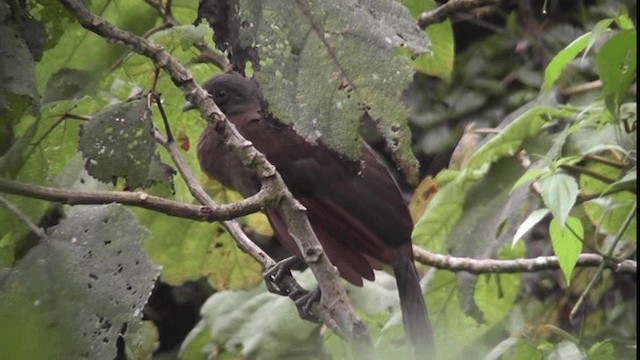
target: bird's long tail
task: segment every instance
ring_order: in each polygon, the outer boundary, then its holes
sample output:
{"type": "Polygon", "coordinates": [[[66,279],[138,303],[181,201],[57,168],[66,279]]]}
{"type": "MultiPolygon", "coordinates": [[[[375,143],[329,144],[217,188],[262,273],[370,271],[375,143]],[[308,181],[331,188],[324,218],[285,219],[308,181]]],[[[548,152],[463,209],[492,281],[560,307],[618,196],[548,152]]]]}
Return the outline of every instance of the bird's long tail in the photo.
{"type": "Polygon", "coordinates": [[[414,265],[412,251],[410,246],[404,247],[398,249],[398,255],[393,265],[394,274],[396,279],[399,294],[405,332],[413,348],[416,359],[435,359],[435,351],[433,339],[432,329],[424,299],[420,286],[417,271],[414,265]]]}

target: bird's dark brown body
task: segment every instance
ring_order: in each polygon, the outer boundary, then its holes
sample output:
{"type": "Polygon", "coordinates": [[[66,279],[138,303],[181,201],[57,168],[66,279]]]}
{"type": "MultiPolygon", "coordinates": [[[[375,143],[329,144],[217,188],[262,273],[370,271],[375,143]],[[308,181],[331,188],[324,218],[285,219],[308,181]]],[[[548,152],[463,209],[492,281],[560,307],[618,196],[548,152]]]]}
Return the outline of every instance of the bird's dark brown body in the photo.
{"type": "MultiPolygon", "coordinates": [[[[225,74],[213,78],[203,85],[217,104],[244,137],[253,143],[277,169],[293,195],[306,207],[309,220],[328,257],[345,279],[356,285],[362,285],[362,279],[374,280],[373,268],[379,268],[384,263],[392,265],[397,280],[406,331],[415,347],[424,346],[433,352],[429,323],[413,260],[410,236],[412,228],[412,221],[395,180],[367,144],[362,147],[362,166],[356,166],[320,143],[310,144],[289,126],[281,124],[267,113],[260,90],[254,82],[235,74],[225,74]]],[[[204,172],[247,196],[258,191],[260,184],[252,173],[244,168],[239,159],[224,146],[220,136],[211,126],[207,126],[198,144],[198,158],[204,172]]],[[[285,247],[295,254],[300,255],[298,248],[288,232],[282,217],[277,209],[268,208],[266,212],[274,231],[285,247]]]]}

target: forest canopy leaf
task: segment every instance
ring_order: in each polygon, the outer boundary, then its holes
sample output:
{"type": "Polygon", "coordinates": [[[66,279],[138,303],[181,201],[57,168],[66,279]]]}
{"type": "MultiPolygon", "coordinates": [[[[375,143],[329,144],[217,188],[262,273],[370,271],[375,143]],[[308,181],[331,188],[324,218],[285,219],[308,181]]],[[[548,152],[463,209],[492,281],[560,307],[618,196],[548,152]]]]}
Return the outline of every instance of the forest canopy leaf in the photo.
{"type": "Polygon", "coordinates": [[[430,52],[430,44],[407,9],[398,2],[387,0],[361,1],[329,1],[307,0],[290,3],[272,0],[255,1],[245,0],[240,3],[242,22],[250,25],[243,29],[246,46],[256,47],[260,57],[259,67],[254,66],[254,74],[262,88],[274,115],[285,123],[292,124],[299,133],[311,141],[320,140],[352,159],[359,157],[361,144],[358,134],[360,120],[365,114],[372,119],[405,176],[413,181],[417,181],[417,163],[412,152],[407,110],[399,99],[410,83],[413,73],[409,59],[396,55],[397,49],[402,48],[413,57],[430,52]],[[371,66],[371,59],[375,59],[375,67],[371,66]]]}
{"type": "Polygon", "coordinates": [[[553,57],[545,69],[543,89],[548,92],[559,77],[563,69],[581,52],[588,46],[590,36],[590,32],[581,36],[575,40],[565,48],[553,57]]]}
{"type": "MultiPolygon", "coordinates": [[[[630,169],[626,175],[622,176],[623,172],[619,168],[606,164],[595,162],[589,162],[585,165],[587,170],[597,173],[604,174],[615,179],[622,178],[613,184],[609,184],[599,179],[594,178],[587,175],[580,175],[579,180],[580,187],[585,193],[594,194],[602,194],[612,190],[618,186],[630,190],[617,192],[610,194],[604,198],[597,198],[590,201],[586,201],[583,205],[584,211],[588,218],[597,228],[601,233],[613,236],[619,232],[627,217],[637,200],[636,187],[636,175],[637,169],[630,169]]],[[[637,222],[634,218],[631,224],[627,228],[622,235],[623,240],[636,243],[637,222]]]]}
{"type": "MultiPolygon", "coordinates": [[[[444,251],[444,241],[465,212],[465,203],[469,191],[473,185],[488,174],[492,164],[505,157],[514,155],[523,145],[524,141],[540,133],[547,122],[556,117],[564,117],[568,115],[566,111],[546,106],[536,106],[516,118],[497,135],[480,147],[470,159],[465,169],[457,174],[454,180],[446,183],[440,181],[441,188],[435,195],[421,218],[416,224],[412,234],[413,241],[434,251],[444,251]]],[[[508,185],[512,188],[516,178],[508,185]]]]}
{"type": "Polygon", "coordinates": [[[86,94],[90,94],[94,91],[99,79],[97,75],[91,71],[68,68],[62,68],[50,77],[46,85],[43,103],[48,104],[62,100],[78,99],[86,94]]]}
{"type": "Polygon", "coordinates": [[[530,213],[523,223],[519,226],[513,238],[512,243],[513,247],[523,236],[537,224],[549,213],[549,209],[543,208],[542,209],[538,209],[530,213]]]}
{"type": "Polygon", "coordinates": [[[178,285],[188,281],[195,281],[205,276],[211,286],[217,289],[242,288],[256,284],[262,280],[262,274],[260,265],[239,249],[229,234],[224,231],[220,223],[214,223],[196,222],[183,219],[174,219],[167,221],[166,216],[148,211],[136,211],[140,220],[144,224],[152,231],[152,235],[145,243],[145,249],[154,262],[162,265],[163,269],[161,278],[165,282],[172,285],[178,285]]]}

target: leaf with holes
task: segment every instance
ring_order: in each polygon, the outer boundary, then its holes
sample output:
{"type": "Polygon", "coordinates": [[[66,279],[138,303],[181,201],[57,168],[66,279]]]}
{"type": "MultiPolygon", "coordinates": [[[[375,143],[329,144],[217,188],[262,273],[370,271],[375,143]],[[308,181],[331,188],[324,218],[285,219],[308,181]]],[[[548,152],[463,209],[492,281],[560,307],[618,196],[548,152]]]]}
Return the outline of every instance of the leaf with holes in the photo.
{"type": "Polygon", "coordinates": [[[3,325],[0,329],[0,347],[7,358],[114,359],[117,353],[116,343],[122,335],[128,339],[127,346],[137,348],[141,343],[142,310],[150,295],[159,272],[158,268],[149,263],[146,253],[141,248],[142,240],[147,237],[148,231],[140,225],[130,212],[120,205],[80,206],[72,209],[68,217],[50,231],[51,236],[36,246],[13,268],[0,270],[0,321],[3,325]]]}
{"type": "Polygon", "coordinates": [[[156,147],[151,113],[144,98],[128,102],[112,105],[107,107],[95,114],[90,121],[81,127],[80,132],[79,147],[86,161],[86,168],[90,175],[103,182],[111,182],[120,177],[126,178],[128,188],[147,187],[159,180],[170,180],[173,175],[173,170],[168,165],[162,164],[155,152],[156,147]]]}
{"type": "Polygon", "coordinates": [[[297,131],[311,141],[321,140],[351,159],[359,157],[361,144],[358,133],[361,117],[366,116],[372,119],[407,178],[417,182],[417,163],[412,152],[407,110],[400,100],[412,80],[413,71],[410,63],[411,59],[398,55],[398,48],[414,57],[430,52],[430,43],[407,9],[398,2],[389,0],[350,1],[302,0],[290,3],[277,0],[243,1],[240,5],[243,26],[241,37],[247,45],[256,49],[260,59],[254,68],[254,73],[275,116],[286,123],[293,124],[297,131]],[[371,59],[375,59],[375,66],[371,66],[371,59]]]}

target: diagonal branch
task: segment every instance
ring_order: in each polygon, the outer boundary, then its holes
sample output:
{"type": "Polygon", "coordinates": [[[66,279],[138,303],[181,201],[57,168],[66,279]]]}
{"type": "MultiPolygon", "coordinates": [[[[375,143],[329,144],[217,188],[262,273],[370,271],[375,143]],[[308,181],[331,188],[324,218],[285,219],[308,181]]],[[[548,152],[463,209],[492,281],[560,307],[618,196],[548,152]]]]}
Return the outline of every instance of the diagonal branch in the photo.
{"type": "MultiPolygon", "coordinates": [[[[196,84],[188,70],[159,45],[129,32],[119,29],[93,13],[79,0],[61,0],[62,4],[70,10],[84,28],[110,41],[121,45],[152,60],[155,65],[167,73],[175,85],[181,89],[187,99],[198,107],[202,116],[210,123],[223,130],[223,139],[241,159],[250,159],[249,163],[256,172],[266,190],[281,197],[279,204],[286,215],[285,219],[292,236],[298,243],[302,254],[316,254],[321,247],[306,217],[306,210],[291,194],[273,165],[245,139],[237,131],[203,89],[196,84]]],[[[331,264],[326,256],[313,257],[309,264],[323,294],[319,314],[327,325],[351,342],[355,354],[357,350],[371,349],[371,341],[368,330],[362,321],[357,318],[344,289],[340,284],[337,271],[331,264]],[[327,298],[332,302],[327,304],[327,298]]],[[[194,195],[200,200],[206,200],[205,205],[209,205],[209,199],[204,198],[196,191],[194,195]]],[[[190,189],[194,189],[194,184],[190,183],[190,189]]]]}

